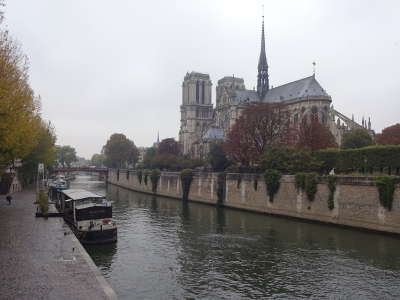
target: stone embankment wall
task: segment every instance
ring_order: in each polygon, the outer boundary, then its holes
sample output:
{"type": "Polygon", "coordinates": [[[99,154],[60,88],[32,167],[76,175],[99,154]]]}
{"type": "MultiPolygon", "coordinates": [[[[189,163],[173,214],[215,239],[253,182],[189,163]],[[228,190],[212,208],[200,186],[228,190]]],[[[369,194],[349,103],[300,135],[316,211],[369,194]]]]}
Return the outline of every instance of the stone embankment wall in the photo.
{"type": "MultiPolygon", "coordinates": [[[[370,178],[358,177],[338,177],[334,197],[334,207],[331,211],[328,207],[329,190],[327,183],[319,183],[314,201],[309,201],[305,193],[296,189],[295,176],[282,176],[280,187],[272,202],[269,201],[263,177],[247,174],[227,174],[226,181],[222,187],[217,173],[197,173],[194,177],[190,187],[189,200],[199,202],[216,205],[220,204],[224,206],[262,213],[294,217],[304,219],[392,233],[400,234],[400,185],[396,186],[393,203],[391,212],[382,207],[379,201],[379,194],[376,186],[370,178]]],[[[133,190],[153,194],[151,181],[149,174],[145,185],[145,175],[143,175],[141,184],[135,171],[119,170],[110,170],[107,178],[109,183],[133,190]]],[[[156,194],[179,199],[182,199],[182,187],[179,173],[167,172],[162,172],[158,184],[156,194]]]]}

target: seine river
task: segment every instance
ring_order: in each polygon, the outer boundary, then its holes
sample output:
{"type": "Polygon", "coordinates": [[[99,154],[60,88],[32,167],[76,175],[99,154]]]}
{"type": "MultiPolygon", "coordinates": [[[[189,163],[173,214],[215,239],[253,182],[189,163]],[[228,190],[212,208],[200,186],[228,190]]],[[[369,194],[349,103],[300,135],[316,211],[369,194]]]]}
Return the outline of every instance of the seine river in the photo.
{"type": "Polygon", "coordinates": [[[90,176],[78,176],[71,187],[88,189],[105,195],[115,203],[113,208],[114,218],[118,223],[118,242],[113,245],[86,248],[96,264],[115,290],[120,299],[350,299],[400,299],[400,239],[372,233],[269,216],[193,203],[185,204],[177,200],[141,194],[92,180],[90,176]]]}

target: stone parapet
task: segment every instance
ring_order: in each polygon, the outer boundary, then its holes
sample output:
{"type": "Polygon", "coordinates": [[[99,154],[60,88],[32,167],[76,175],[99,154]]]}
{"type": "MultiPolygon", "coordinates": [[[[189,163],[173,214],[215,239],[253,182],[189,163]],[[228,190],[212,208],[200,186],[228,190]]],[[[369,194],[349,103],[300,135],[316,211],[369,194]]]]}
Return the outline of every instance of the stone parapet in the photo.
{"type": "MultiPolygon", "coordinates": [[[[217,173],[195,173],[190,189],[188,200],[216,205],[220,204],[224,206],[256,212],[297,218],[390,233],[400,234],[400,185],[396,186],[393,203],[391,212],[380,205],[378,190],[372,177],[366,177],[338,176],[333,202],[335,207],[329,210],[328,201],[330,192],[325,178],[321,177],[317,186],[317,190],[314,201],[309,201],[305,192],[296,189],[295,176],[291,175],[282,176],[279,190],[271,203],[268,196],[263,176],[254,174],[239,174],[231,173],[227,174],[225,183],[221,188],[217,173]],[[219,202],[218,189],[223,189],[223,197],[219,202]]],[[[129,170],[109,170],[108,182],[132,190],[153,194],[149,174],[145,185],[144,175],[140,184],[136,171],[129,170]]],[[[174,172],[162,172],[158,184],[156,195],[182,199],[182,189],[180,177],[180,173],[174,172]]]]}

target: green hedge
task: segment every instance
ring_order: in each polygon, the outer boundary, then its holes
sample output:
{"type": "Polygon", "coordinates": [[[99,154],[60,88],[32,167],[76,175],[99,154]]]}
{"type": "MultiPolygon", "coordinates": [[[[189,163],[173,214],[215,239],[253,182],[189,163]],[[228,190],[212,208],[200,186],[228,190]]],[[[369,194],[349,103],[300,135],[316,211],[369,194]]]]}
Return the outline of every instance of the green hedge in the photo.
{"type": "Polygon", "coordinates": [[[291,148],[285,147],[273,147],[267,149],[262,157],[261,166],[263,170],[274,169],[272,170],[277,170],[283,174],[294,174],[298,172],[315,172],[320,170],[321,166],[321,162],[318,160],[316,158],[311,151],[302,149],[291,148]]]}
{"type": "Polygon", "coordinates": [[[371,172],[375,171],[382,172],[385,168],[390,173],[394,173],[398,174],[400,171],[400,146],[392,145],[387,145],[385,146],[371,146],[355,149],[344,149],[346,150],[334,149],[320,150],[315,153],[316,158],[322,162],[321,172],[328,173],[334,168],[337,173],[366,172],[371,172]]]}

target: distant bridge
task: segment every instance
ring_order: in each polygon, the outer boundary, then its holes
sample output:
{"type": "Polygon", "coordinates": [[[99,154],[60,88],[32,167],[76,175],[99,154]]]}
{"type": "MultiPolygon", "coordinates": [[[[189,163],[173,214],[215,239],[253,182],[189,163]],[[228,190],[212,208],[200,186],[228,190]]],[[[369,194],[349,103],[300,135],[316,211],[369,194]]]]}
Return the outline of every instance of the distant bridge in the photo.
{"type": "Polygon", "coordinates": [[[82,172],[99,173],[99,174],[107,176],[108,174],[108,168],[99,168],[81,167],[72,167],[68,168],[58,168],[54,169],[53,173],[63,173],[78,172],[82,172]]]}

